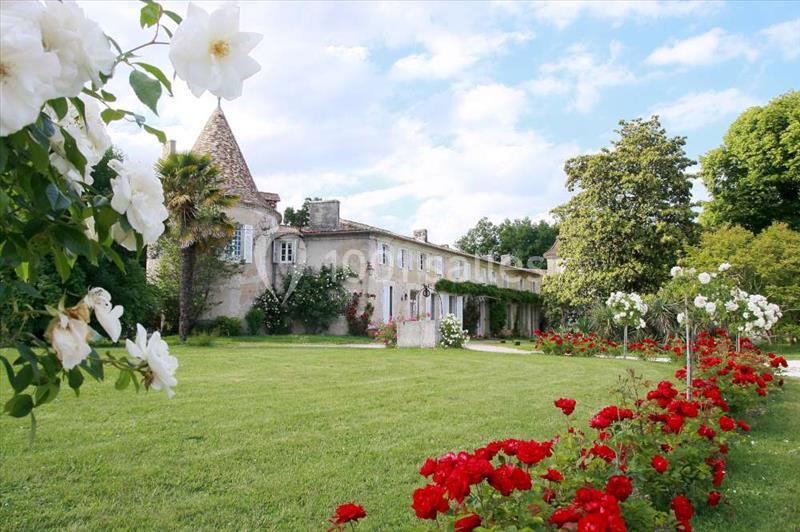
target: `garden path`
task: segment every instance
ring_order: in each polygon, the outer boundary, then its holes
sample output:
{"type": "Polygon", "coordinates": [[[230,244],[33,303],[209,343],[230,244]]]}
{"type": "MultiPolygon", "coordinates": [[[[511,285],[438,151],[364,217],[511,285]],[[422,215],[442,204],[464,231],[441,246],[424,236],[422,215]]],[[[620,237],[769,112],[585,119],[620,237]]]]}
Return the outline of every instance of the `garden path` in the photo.
{"type": "Polygon", "coordinates": [[[788,360],[788,366],[785,370],[785,374],[790,377],[800,378],[800,360],[788,360]]]}
{"type": "Polygon", "coordinates": [[[537,351],[525,350],[499,346],[476,343],[470,343],[472,342],[466,344],[466,349],[477,351],[500,353],[521,354],[541,353],[541,351],[537,351]]]}

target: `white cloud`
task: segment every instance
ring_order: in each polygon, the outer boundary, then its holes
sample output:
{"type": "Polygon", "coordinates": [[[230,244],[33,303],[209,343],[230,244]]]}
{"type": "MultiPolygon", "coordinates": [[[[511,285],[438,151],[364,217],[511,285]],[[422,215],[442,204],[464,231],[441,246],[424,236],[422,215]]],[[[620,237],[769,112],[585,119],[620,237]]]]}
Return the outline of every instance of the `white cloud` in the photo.
{"type": "Polygon", "coordinates": [[[726,90],[718,91],[711,90],[702,92],[688,94],[673,102],[655,105],[652,112],[660,116],[668,127],[683,131],[694,130],[735,116],[751,106],[759,104],[759,100],[743,93],[739,89],[731,88],[726,90]]]}
{"type": "Polygon", "coordinates": [[[760,33],[766,38],[769,45],[782,53],[785,58],[790,59],[797,58],[800,54],[800,19],[793,20],[773,25],[763,29],[760,33]]]}
{"type": "Polygon", "coordinates": [[[523,90],[515,89],[497,83],[493,83],[472,88],[461,95],[456,110],[457,119],[462,123],[474,126],[511,126],[516,123],[527,104],[527,97],[523,90]]]}
{"type": "Polygon", "coordinates": [[[612,1],[574,0],[570,1],[558,0],[532,2],[531,7],[537,19],[551,23],[560,28],[564,28],[583,15],[611,22],[617,26],[627,19],[644,20],[653,20],[670,17],[700,16],[709,13],[718,7],[722,2],[712,1],[639,1],[622,0],[612,1]]]}
{"type": "Polygon", "coordinates": [[[447,79],[460,74],[486,57],[503,52],[509,44],[523,42],[533,38],[530,33],[511,32],[507,33],[464,35],[453,34],[447,31],[437,31],[430,35],[421,36],[422,45],[426,48],[425,52],[411,54],[398,59],[391,68],[392,78],[403,80],[426,79],[447,79]]]}
{"type": "Polygon", "coordinates": [[[741,57],[749,61],[755,60],[759,54],[758,50],[754,47],[742,36],[731,34],[720,28],[714,28],[705,33],[669,44],[658,48],[648,56],[647,62],[654,65],[672,65],[701,66],[714,64],[741,57]]]}
{"type": "Polygon", "coordinates": [[[637,81],[635,75],[626,67],[616,62],[622,46],[616,41],[609,44],[609,57],[605,60],[600,60],[582,45],[575,45],[568,49],[567,54],[558,61],[542,65],[539,70],[540,77],[525,83],[523,87],[535,95],[570,94],[571,100],[568,109],[584,113],[590,111],[600,99],[601,89],[623,85],[637,81]]]}

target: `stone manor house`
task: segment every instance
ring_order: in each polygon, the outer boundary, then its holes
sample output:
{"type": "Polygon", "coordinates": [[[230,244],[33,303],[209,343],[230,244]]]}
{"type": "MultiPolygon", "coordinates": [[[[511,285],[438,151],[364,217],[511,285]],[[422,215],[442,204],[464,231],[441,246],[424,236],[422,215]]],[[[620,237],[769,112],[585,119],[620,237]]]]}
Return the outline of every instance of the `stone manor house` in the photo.
{"type": "MultiPolygon", "coordinates": [[[[241,272],[222,282],[212,297],[217,302],[203,319],[212,319],[219,315],[243,317],[257,297],[267,288],[281,287],[285,276],[290,274],[293,268],[309,266],[316,269],[323,265],[348,266],[358,275],[347,282],[349,291],[375,295],[372,322],[411,319],[436,319],[449,312],[464,321],[466,298],[472,297],[472,316],[478,315],[477,323],[473,323],[474,332],[480,336],[489,335],[489,310],[491,296],[470,296],[437,291],[434,286],[442,278],[459,284],[465,281],[526,292],[538,293],[547,270],[524,268],[513,264],[510,256],[505,256],[499,261],[466,253],[452,247],[429,242],[427,229],[417,229],[409,236],[341,218],[339,200],[316,201],[309,204],[309,224],[301,229],[283,224],[277,206],[280,199],[277,193],[259,191],[223,111],[219,106],[212,113],[192,148],[193,152],[208,154],[224,176],[228,189],[239,196],[240,202],[227,213],[237,224],[237,231],[227,250],[227,257],[242,264],[241,272]]],[[[535,303],[507,302],[506,328],[528,335],[540,325],[541,309],[535,303]]],[[[346,334],[347,326],[343,315],[331,328],[330,334],[346,334]]],[[[552,249],[548,261],[548,269],[556,266],[552,249]]],[[[174,140],[165,149],[175,150],[174,140]]]]}

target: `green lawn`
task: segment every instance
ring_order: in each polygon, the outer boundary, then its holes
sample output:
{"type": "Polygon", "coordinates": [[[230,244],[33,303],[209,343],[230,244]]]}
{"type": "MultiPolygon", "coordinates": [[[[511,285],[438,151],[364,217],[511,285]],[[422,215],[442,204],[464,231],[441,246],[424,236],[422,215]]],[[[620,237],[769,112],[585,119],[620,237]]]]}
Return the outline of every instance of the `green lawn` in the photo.
{"type": "MultiPolygon", "coordinates": [[[[79,400],[66,391],[38,414],[39,428],[34,449],[27,450],[28,422],[0,416],[0,529],[252,529],[319,530],[336,504],[357,499],[370,512],[363,529],[400,530],[418,524],[409,506],[411,493],[422,479],[415,473],[425,456],[480,445],[491,439],[511,436],[545,438],[563,429],[563,419],[551,402],[560,395],[578,399],[576,415],[583,424],[596,409],[609,403],[607,390],[628,366],[655,380],[669,375],[673,366],[647,362],[426,350],[365,350],[332,347],[324,349],[283,346],[270,342],[220,340],[214,347],[173,347],[180,360],[178,394],[170,400],[160,393],[115,392],[111,383],[86,383],[79,400]]],[[[787,384],[786,398],[754,427],[752,443],[731,452],[732,506],[698,523],[698,530],[788,529],[800,521],[797,512],[800,459],[800,382],[787,384]]]]}

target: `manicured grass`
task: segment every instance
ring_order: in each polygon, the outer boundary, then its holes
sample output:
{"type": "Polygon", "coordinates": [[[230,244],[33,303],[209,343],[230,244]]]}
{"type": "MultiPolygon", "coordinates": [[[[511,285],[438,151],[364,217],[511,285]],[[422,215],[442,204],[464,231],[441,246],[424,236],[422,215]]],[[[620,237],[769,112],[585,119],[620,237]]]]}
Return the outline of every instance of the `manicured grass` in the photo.
{"type": "MultiPolygon", "coordinates": [[[[608,390],[627,367],[655,380],[668,376],[674,367],[647,362],[430,350],[378,350],[288,347],[267,342],[222,340],[211,348],[176,346],[172,351],[180,359],[178,394],[170,401],[161,393],[116,392],[111,382],[85,384],[79,400],[66,391],[38,414],[39,428],[34,449],[27,449],[28,421],[0,417],[0,528],[9,530],[54,528],[107,529],[252,529],[319,530],[336,504],[354,499],[365,505],[370,516],[364,523],[364,530],[403,530],[418,524],[409,506],[411,493],[422,482],[416,471],[425,457],[476,446],[502,436],[546,438],[563,429],[563,419],[551,402],[561,396],[575,397],[580,404],[575,416],[582,425],[595,410],[611,402],[608,390]]],[[[731,480],[740,484],[731,509],[708,520],[709,528],[736,530],[744,514],[761,515],[758,528],[769,522],[781,529],[798,519],[792,508],[796,507],[798,479],[790,462],[797,462],[799,383],[789,383],[785,400],[752,431],[756,446],[731,452],[731,480]],[[764,481],[740,478],[750,474],[764,481]]]]}
{"type": "Polygon", "coordinates": [[[800,344],[785,344],[776,343],[774,344],[765,344],[758,346],[766,352],[773,352],[778,355],[780,355],[788,359],[800,359],[800,344]]]}

